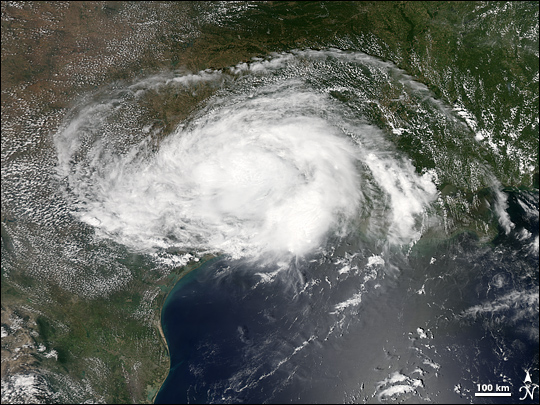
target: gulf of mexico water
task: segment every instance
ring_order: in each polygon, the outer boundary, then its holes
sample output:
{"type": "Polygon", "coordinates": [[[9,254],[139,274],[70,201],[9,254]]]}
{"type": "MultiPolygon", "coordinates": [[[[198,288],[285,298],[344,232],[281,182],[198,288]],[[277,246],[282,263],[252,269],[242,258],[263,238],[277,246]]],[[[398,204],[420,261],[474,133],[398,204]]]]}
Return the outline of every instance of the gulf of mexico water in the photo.
{"type": "Polygon", "coordinates": [[[222,258],[202,266],[179,283],[165,302],[162,319],[171,354],[171,370],[156,399],[156,403],[188,402],[249,403],[276,403],[409,402],[508,403],[508,397],[476,397],[477,383],[507,386],[514,399],[523,396],[524,370],[534,370],[538,360],[538,317],[538,286],[537,259],[538,218],[522,207],[537,204],[538,196],[517,191],[511,194],[511,219],[518,225],[508,236],[503,232],[495,244],[487,246],[467,232],[441,244],[433,241],[410,255],[386,250],[377,254],[365,246],[351,255],[351,246],[359,246],[351,240],[335,250],[269,273],[245,262],[222,258]],[[528,231],[532,244],[523,244],[521,239],[528,231]]]}
{"type": "Polygon", "coordinates": [[[454,109],[444,104],[428,89],[394,64],[363,53],[334,49],[289,51],[224,69],[144,78],[80,108],[55,137],[60,169],[76,198],[77,216],[103,236],[141,253],[192,251],[221,257],[182,279],[166,301],[162,320],[171,353],[171,372],[155,400],[159,402],[263,402],[432,401],[477,400],[473,391],[487,380],[516,391],[524,370],[536,370],[538,330],[538,192],[503,188],[470,127],[454,109]],[[152,92],[174,91],[188,93],[203,86],[219,90],[156,147],[151,128],[134,136],[119,118],[132,120],[130,113],[152,92]],[[408,156],[393,143],[384,128],[390,127],[395,135],[415,138],[438,164],[418,170],[408,156]],[[499,237],[485,235],[490,228],[498,229],[499,237]],[[476,191],[453,191],[474,184],[476,191]],[[452,139],[437,145],[436,139],[452,139]]]}
{"type": "MultiPolygon", "coordinates": [[[[45,21],[41,12],[68,19],[79,15],[79,6],[5,3],[7,69],[6,112],[2,117],[2,272],[31,305],[17,310],[39,313],[68,326],[57,333],[78,336],[79,305],[65,312],[60,299],[93,305],[117,292],[131,297],[116,301],[106,319],[119,315],[151,330],[157,286],[189,259],[212,254],[221,257],[176,286],[194,297],[183,304],[183,295],[171,294],[167,307],[179,307],[163,325],[181,340],[170,352],[185,361],[172,363],[182,378],[170,377],[159,396],[197,401],[295,401],[396,402],[425,400],[483,402],[499,400],[474,395],[479,386],[504,387],[518,401],[527,385],[538,381],[538,162],[538,8],[536,3],[228,3],[194,3],[178,8],[163,3],[102,5],[84,11],[92,32],[101,22],[113,29],[99,32],[99,41],[88,47],[71,35],[48,35],[58,28],[55,18],[45,21]],[[186,318],[184,309],[207,301],[205,319],[186,318]],[[171,326],[183,323],[193,328],[188,341],[171,326]],[[35,65],[25,57],[37,42],[35,65]],[[220,324],[221,334],[204,325],[220,324]]],[[[54,355],[35,346],[44,372],[51,367],[60,373],[49,397],[114,402],[163,371],[154,360],[160,356],[156,333],[124,345],[125,356],[112,360],[101,352],[101,335],[89,352],[55,368],[54,355]],[[101,364],[91,380],[85,370],[101,364]],[[68,388],[67,374],[77,383],[68,388]]],[[[117,321],[108,332],[112,338],[142,331],[117,321]]],[[[34,395],[25,378],[11,374],[8,384],[34,395]]],[[[74,353],[57,335],[49,344],[59,353],[74,353]]],[[[70,348],[90,347],[84,342],[69,338],[70,348]]],[[[71,30],[84,38],[81,24],[71,30]]]]}

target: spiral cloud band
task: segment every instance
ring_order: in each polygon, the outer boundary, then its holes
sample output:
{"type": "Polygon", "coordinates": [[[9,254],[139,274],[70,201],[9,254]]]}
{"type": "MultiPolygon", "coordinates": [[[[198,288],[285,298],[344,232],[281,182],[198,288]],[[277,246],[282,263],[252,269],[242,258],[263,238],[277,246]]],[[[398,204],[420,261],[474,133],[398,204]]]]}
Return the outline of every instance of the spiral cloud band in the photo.
{"type": "MultiPolygon", "coordinates": [[[[365,231],[390,242],[407,243],[419,236],[426,208],[437,195],[430,174],[418,175],[411,163],[399,155],[378,128],[365,120],[348,105],[330,95],[338,82],[342,88],[346,81],[329,82],[317,81],[322,68],[331,69],[333,63],[346,63],[360,69],[359,74],[371,73],[373,82],[379,80],[376,75],[391,74],[386,63],[368,60],[364,54],[347,54],[334,51],[305,51],[294,54],[275,55],[268,60],[239,65],[227,71],[210,71],[170,78],[157,76],[108,94],[105,100],[84,105],[67,122],[55,138],[62,176],[66,177],[77,206],[75,213],[83,221],[95,227],[97,234],[141,251],[170,248],[220,252],[236,257],[261,257],[267,254],[301,256],[323,245],[326,237],[332,235],[344,236],[353,229],[350,223],[363,224],[365,231]],[[206,83],[221,86],[202,108],[166,137],[162,137],[157,148],[150,150],[149,141],[155,135],[138,112],[140,101],[149,90],[157,93],[174,86],[188,92],[206,83]]],[[[357,100],[364,100],[363,94],[356,94],[357,100]]]]}

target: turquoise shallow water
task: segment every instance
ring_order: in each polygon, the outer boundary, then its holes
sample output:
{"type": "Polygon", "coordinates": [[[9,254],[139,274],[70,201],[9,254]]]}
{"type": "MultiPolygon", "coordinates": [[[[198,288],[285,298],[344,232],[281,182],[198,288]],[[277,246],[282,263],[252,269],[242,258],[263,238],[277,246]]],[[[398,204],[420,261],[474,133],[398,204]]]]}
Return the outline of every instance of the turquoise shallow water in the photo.
{"type": "Polygon", "coordinates": [[[527,368],[538,383],[538,2],[419,2],[129,3],[101,4],[3,2],[2,90],[2,305],[11,319],[2,329],[11,364],[19,364],[24,353],[33,359],[24,363],[31,377],[14,370],[3,380],[2,402],[135,402],[152,396],[168,362],[153,323],[166,279],[174,279],[188,260],[210,252],[225,256],[186,279],[168,302],[168,329],[180,379],[169,378],[159,397],[219,402],[269,401],[417,402],[421,400],[491,402],[474,395],[475,384],[509,384],[515,400],[527,368]]]}
{"type": "MultiPolygon", "coordinates": [[[[536,269],[538,254],[528,249],[518,240],[524,229],[538,236],[538,217],[530,217],[522,206],[538,204],[538,193],[511,193],[509,213],[516,226],[510,235],[501,234],[495,245],[483,245],[473,235],[465,234],[443,243],[433,243],[421,253],[382,252],[375,261],[368,246],[350,239],[329,255],[290,265],[268,279],[273,269],[261,269],[242,261],[220,259],[204,265],[179,282],[165,303],[162,321],[171,352],[171,370],[156,399],[156,403],[190,402],[249,403],[323,403],[401,400],[468,403],[480,400],[473,395],[479,382],[507,385],[515,400],[519,396],[525,369],[535,370],[538,360],[537,338],[538,276],[536,269]],[[359,253],[346,266],[357,267],[359,271],[343,272],[343,263],[337,259],[354,245],[359,253]]],[[[508,398],[487,398],[479,401],[487,403],[507,403],[508,398]]]]}

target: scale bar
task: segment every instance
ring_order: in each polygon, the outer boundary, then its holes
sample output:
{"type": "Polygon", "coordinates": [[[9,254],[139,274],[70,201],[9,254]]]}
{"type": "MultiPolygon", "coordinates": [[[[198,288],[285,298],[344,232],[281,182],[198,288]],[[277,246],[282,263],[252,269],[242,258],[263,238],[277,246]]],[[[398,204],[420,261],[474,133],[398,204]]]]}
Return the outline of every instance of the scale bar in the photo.
{"type": "Polygon", "coordinates": [[[487,396],[494,397],[507,397],[511,396],[511,393],[502,393],[498,392],[500,393],[475,393],[475,396],[480,396],[489,397],[487,396]]]}

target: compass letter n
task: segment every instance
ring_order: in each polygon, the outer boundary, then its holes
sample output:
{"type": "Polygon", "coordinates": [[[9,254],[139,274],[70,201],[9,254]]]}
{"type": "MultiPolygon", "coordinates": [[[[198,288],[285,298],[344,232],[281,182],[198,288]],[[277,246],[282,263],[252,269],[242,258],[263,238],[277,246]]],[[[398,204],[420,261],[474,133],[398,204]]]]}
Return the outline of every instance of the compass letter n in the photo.
{"type": "Polygon", "coordinates": [[[518,399],[523,400],[529,396],[532,401],[533,399],[535,390],[539,388],[540,387],[536,384],[527,384],[525,385],[524,385],[519,388],[519,392],[522,392],[520,391],[525,390],[524,396],[521,398],[518,399]]]}

